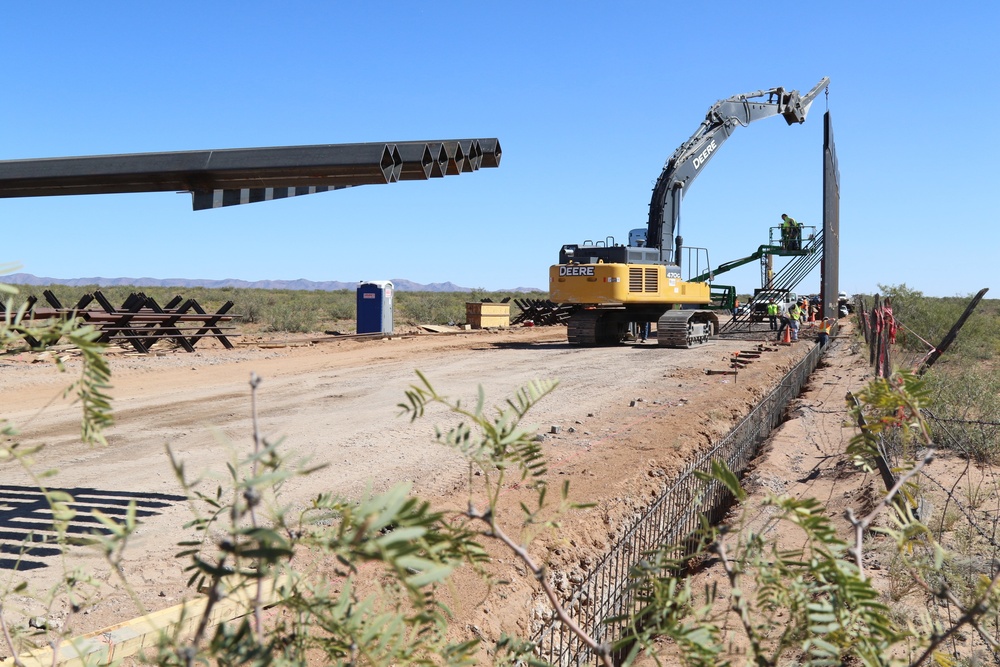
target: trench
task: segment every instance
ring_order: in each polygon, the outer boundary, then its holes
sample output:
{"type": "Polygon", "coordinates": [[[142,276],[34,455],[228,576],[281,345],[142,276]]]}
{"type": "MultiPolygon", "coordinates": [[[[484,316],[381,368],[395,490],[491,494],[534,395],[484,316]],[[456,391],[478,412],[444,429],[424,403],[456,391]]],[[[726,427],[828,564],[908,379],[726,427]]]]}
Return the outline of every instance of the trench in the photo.
{"type": "MultiPolygon", "coordinates": [[[[629,571],[642,561],[647,553],[664,545],[679,544],[677,556],[684,556],[683,538],[697,529],[703,515],[713,524],[719,523],[735,500],[724,485],[715,480],[706,483],[697,477],[699,472],[710,473],[712,461],[723,461],[741,478],[773,430],[781,423],[788,404],[798,396],[819,362],[823,350],[817,344],[753,409],[722,438],[680,473],[622,535],[603,558],[596,564],[564,604],[577,623],[600,644],[612,645],[627,633],[626,621],[608,621],[617,617],[627,618],[634,605],[634,591],[629,588],[629,571]]],[[[533,639],[537,656],[552,665],[571,666],[600,664],[599,658],[559,620],[553,619],[536,633],[533,639]]]]}

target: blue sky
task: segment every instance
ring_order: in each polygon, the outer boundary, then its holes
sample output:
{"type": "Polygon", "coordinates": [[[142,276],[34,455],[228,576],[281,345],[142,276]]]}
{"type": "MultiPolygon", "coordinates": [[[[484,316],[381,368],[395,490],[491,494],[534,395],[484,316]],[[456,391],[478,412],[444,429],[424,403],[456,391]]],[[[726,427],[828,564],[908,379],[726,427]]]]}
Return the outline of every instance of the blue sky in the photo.
{"type": "MultiPolygon", "coordinates": [[[[498,289],[528,286],[547,288],[547,271],[562,244],[612,236],[624,243],[629,229],[645,226],[651,189],[668,155],[691,135],[713,102],[731,95],[779,86],[804,92],[829,75],[829,99],[818,97],[805,125],[789,127],[777,117],[737,130],[686,194],[680,228],[687,245],[708,247],[713,266],[752,253],[784,211],[808,225],[822,222],[822,115],[832,113],[841,171],[841,289],[873,293],[879,284],[904,284],[934,296],[964,295],[999,284],[997,206],[1000,136],[993,113],[1000,105],[1000,2],[713,2],[441,2],[175,3],[101,2],[8,3],[0,26],[3,102],[0,106],[0,159],[351,142],[498,137],[504,152],[500,168],[425,182],[405,182],[193,213],[188,196],[175,193],[0,199],[3,240],[0,263],[17,262],[26,273],[57,278],[112,277],[364,280],[395,278],[498,289]]],[[[759,285],[759,264],[726,275],[743,293],[759,285]]],[[[818,271],[800,291],[818,290],[818,271]]]]}

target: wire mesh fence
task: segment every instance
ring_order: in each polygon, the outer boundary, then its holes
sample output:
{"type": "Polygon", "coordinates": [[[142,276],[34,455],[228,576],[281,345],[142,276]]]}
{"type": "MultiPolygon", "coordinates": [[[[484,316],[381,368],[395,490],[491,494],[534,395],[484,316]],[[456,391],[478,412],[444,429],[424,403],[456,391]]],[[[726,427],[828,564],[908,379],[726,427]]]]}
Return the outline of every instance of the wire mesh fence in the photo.
{"type": "MultiPolygon", "coordinates": [[[[785,408],[799,393],[818,363],[822,350],[816,345],[749,414],[699,459],[688,465],[621,537],[570,596],[565,605],[577,623],[593,638],[601,644],[611,645],[625,634],[624,623],[607,620],[628,615],[634,603],[633,592],[629,587],[629,572],[652,551],[667,545],[678,544],[679,557],[685,549],[683,539],[699,527],[702,515],[712,522],[719,521],[732,502],[731,493],[718,481],[705,483],[698,478],[697,471],[710,472],[712,461],[723,461],[738,476],[744,472],[771,431],[782,421],[785,408]]],[[[538,657],[554,665],[567,666],[598,664],[598,657],[560,621],[555,619],[542,627],[534,638],[538,657]]]]}

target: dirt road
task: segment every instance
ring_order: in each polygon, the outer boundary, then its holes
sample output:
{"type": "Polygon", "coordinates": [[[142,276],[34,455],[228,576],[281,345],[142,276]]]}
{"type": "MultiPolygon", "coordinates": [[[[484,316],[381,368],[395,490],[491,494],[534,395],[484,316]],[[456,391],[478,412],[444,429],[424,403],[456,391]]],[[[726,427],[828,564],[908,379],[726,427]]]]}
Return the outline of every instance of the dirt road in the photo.
{"type": "MultiPolygon", "coordinates": [[[[481,384],[490,404],[499,403],[528,380],[558,378],[560,387],[532,412],[530,421],[538,425],[553,475],[568,475],[575,499],[596,502],[596,507],[569,519],[559,540],[541,543],[549,558],[584,568],[661,485],[664,477],[729,428],[804,353],[809,341],[767,353],[735,377],[705,374],[705,369],[726,369],[731,353],[752,346],[748,341],[720,340],[689,350],[662,349],[652,344],[585,349],[566,346],[564,328],[538,328],[450,335],[426,335],[367,341],[345,340],[304,345],[255,346],[138,356],[120,351],[110,356],[116,424],[107,431],[109,447],[96,449],[79,443],[79,411],[61,398],[61,389],[73,376],[75,361],[66,376],[29,354],[0,361],[0,404],[3,417],[18,425],[25,445],[45,445],[36,457],[36,470],[58,469],[49,486],[68,489],[80,500],[109,512],[134,498],[140,501],[142,526],[127,552],[124,569],[148,610],[165,607],[191,596],[181,564],[173,559],[190,515],[166,455],[167,445],[192,473],[204,471],[203,489],[212,489],[230,461],[252,448],[249,379],[254,372],[263,379],[257,398],[261,429],[271,439],[283,437],[289,451],[329,466],[317,474],[295,480],[284,489],[286,502],[301,504],[323,491],[355,497],[369,487],[379,492],[402,480],[413,481],[415,493],[461,506],[466,468],[460,457],[432,441],[434,425],[448,423],[444,414],[433,414],[413,426],[397,413],[406,388],[417,380],[413,370],[422,370],[442,394],[472,400],[481,384]]],[[[43,610],[24,597],[24,616],[43,613],[81,633],[126,620],[138,613],[119,585],[105,573],[101,603],[84,614],[69,615],[67,608],[43,610]]],[[[0,490],[0,503],[19,506],[4,515],[5,546],[22,537],[30,525],[40,526],[38,508],[25,500],[37,486],[27,474],[8,463],[0,490]]],[[[43,590],[59,572],[57,556],[43,552],[30,555],[26,575],[33,589],[43,590]]],[[[100,558],[85,549],[75,549],[68,556],[70,564],[101,573],[100,558]]],[[[495,615],[496,631],[508,621],[495,615]]],[[[516,621],[523,633],[527,621],[516,621]]],[[[10,574],[9,560],[0,564],[10,574]]],[[[520,607],[510,615],[526,615],[520,607]]]]}

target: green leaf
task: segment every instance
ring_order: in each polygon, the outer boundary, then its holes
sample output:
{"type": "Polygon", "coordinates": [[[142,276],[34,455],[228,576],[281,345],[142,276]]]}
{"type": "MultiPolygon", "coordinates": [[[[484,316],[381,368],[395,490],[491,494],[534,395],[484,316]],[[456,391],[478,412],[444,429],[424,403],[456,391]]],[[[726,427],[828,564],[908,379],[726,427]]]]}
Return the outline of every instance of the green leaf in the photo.
{"type": "Polygon", "coordinates": [[[421,588],[430,584],[442,581],[451,575],[454,569],[453,565],[441,564],[430,567],[418,573],[407,578],[406,581],[407,585],[414,588],[421,588]]]}
{"type": "Polygon", "coordinates": [[[400,542],[410,542],[424,537],[427,533],[427,529],[419,526],[413,526],[394,529],[377,539],[376,544],[382,548],[386,548],[400,542]]]}
{"type": "Polygon", "coordinates": [[[743,502],[747,496],[737,477],[723,461],[713,459],[711,464],[712,474],[713,478],[723,483],[725,487],[729,490],[738,501],[743,502]]]}

